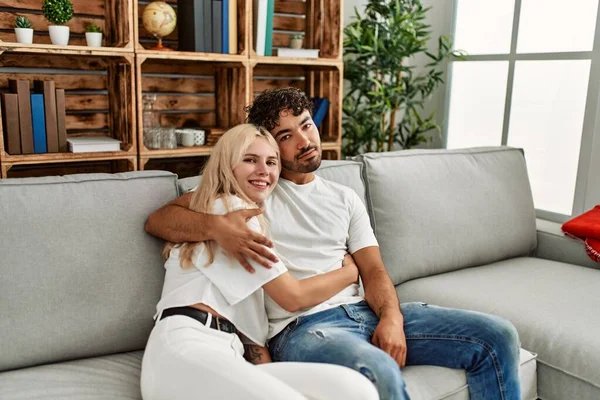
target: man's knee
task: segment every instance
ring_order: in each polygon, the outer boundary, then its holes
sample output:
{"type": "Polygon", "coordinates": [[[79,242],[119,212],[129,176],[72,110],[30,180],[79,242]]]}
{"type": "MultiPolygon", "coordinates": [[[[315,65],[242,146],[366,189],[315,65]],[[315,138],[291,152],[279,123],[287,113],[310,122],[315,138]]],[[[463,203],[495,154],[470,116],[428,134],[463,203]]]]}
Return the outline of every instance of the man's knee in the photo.
{"type": "Polygon", "coordinates": [[[397,394],[403,393],[405,389],[405,384],[399,366],[393,358],[382,351],[378,351],[377,354],[370,354],[354,362],[353,369],[359,372],[370,380],[377,388],[380,394],[381,398],[398,398],[397,394]],[[397,396],[389,396],[390,393],[395,393],[397,396]]]}

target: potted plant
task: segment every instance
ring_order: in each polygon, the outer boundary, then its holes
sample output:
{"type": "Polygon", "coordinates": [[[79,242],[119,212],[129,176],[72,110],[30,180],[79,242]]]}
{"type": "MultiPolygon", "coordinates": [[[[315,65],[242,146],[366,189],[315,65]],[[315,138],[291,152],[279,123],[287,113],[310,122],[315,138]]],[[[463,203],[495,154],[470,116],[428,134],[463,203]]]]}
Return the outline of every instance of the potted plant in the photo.
{"type": "Polygon", "coordinates": [[[461,57],[461,53],[454,51],[450,39],[441,35],[437,41],[437,50],[429,48],[431,28],[426,17],[429,7],[423,7],[420,0],[367,0],[362,16],[355,8],[355,18],[344,28],[344,78],[350,84],[343,101],[343,151],[346,157],[364,152],[393,150],[395,146],[402,149],[407,149],[427,141],[431,132],[440,131],[434,114],[422,115],[425,103],[443,81],[443,65],[450,57],[461,57]]]}
{"type": "Polygon", "coordinates": [[[86,31],[85,35],[87,44],[90,47],[102,47],[102,37],[103,35],[100,27],[94,24],[88,24],[86,27],[86,31]]]}
{"type": "Polygon", "coordinates": [[[33,33],[34,33],[31,22],[27,17],[23,16],[17,16],[15,20],[14,29],[15,29],[16,39],[18,43],[32,44],[33,40],[33,33]]]}
{"type": "Polygon", "coordinates": [[[290,40],[289,44],[290,48],[294,49],[298,49],[302,48],[303,44],[303,39],[304,35],[301,33],[296,33],[298,34],[294,34],[290,35],[290,40]]]}
{"type": "Polygon", "coordinates": [[[64,26],[73,16],[73,5],[70,0],[43,0],[42,9],[44,16],[52,25],[49,26],[49,32],[52,44],[64,46],[68,44],[69,38],[69,26],[64,26]]]}

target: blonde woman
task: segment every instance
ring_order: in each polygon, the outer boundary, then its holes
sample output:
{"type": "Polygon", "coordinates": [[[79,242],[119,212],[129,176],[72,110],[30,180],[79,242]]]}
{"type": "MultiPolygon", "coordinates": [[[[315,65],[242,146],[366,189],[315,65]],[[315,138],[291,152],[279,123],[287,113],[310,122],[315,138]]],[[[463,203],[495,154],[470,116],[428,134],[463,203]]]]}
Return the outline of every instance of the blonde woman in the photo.
{"type": "MultiPolygon", "coordinates": [[[[165,245],[166,273],[162,296],[157,306],[157,323],[150,336],[142,363],[141,389],[144,400],[171,399],[239,399],[252,400],[337,399],[376,400],[378,396],[374,385],[361,374],[345,367],[326,364],[294,363],[270,363],[254,365],[245,360],[243,342],[269,356],[264,346],[268,333],[268,321],[264,301],[265,292],[285,310],[294,311],[316,306],[358,280],[358,270],[351,257],[346,258],[343,267],[325,274],[301,280],[292,277],[280,261],[270,269],[258,268],[250,275],[214,242],[171,244],[165,245]]],[[[280,171],[280,162],[277,144],[267,131],[248,124],[235,127],[225,133],[215,147],[205,167],[201,184],[192,197],[190,208],[197,212],[221,214],[244,208],[256,208],[266,199],[277,183],[280,171]]],[[[261,215],[247,221],[250,228],[263,234],[269,231],[261,215]]]]}

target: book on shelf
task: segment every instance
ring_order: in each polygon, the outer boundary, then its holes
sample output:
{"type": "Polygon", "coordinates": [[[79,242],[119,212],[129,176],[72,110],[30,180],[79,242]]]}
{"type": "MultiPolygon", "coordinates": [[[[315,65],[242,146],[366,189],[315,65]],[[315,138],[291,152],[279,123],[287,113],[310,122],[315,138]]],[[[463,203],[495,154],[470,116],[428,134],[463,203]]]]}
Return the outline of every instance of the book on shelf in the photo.
{"type": "Polygon", "coordinates": [[[275,0],[267,0],[266,22],[265,31],[265,53],[264,55],[268,56],[272,56],[273,27],[274,21],[274,8],[275,0]]]}
{"type": "Polygon", "coordinates": [[[19,123],[18,104],[18,98],[17,94],[1,93],[1,101],[2,123],[6,147],[6,152],[9,154],[16,155],[21,154],[21,144],[19,123]]]}
{"type": "Polygon", "coordinates": [[[311,99],[313,103],[313,121],[316,127],[318,127],[322,124],[325,117],[328,111],[330,102],[327,98],[315,97],[311,99]]]}
{"type": "Polygon", "coordinates": [[[120,145],[121,141],[111,138],[103,136],[88,136],[84,137],[76,137],[68,138],[67,141],[69,145],[69,150],[74,153],[91,152],[113,152],[121,150],[120,145]]]}
{"type": "Polygon", "coordinates": [[[59,152],[67,152],[68,150],[67,138],[66,121],[66,110],[65,89],[56,89],[55,95],[56,97],[57,119],[57,123],[58,141],[59,152]]]}
{"type": "Polygon", "coordinates": [[[34,91],[43,96],[45,120],[46,141],[48,153],[54,153],[59,151],[58,138],[57,111],[56,102],[55,83],[52,81],[46,81],[34,80],[34,91]]]}
{"type": "Polygon", "coordinates": [[[31,101],[31,111],[33,135],[34,154],[47,153],[47,144],[45,120],[44,98],[42,94],[30,93],[31,101]]]}
{"type": "Polygon", "coordinates": [[[267,23],[268,0],[253,0],[254,20],[254,27],[255,51],[258,56],[265,56],[266,31],[267,23]]]}
{"type": "Polygon", "coordinates": [[[303,58],[318,58],[320,50],[318,49],[303,49],[281,48],[276,48],[276,55],[279,57],[303,58]]]}
{"type": "Polygon", "coordinates": [[[178,34],[179,40],[178,51],[208,52],[231,54],[237,54],[238,38],[237,0],[178,0],[177,4],[178,14],[178,34]]]}
{"type": "Polygon", "coordinates": [[[32,154],[34,153],[32,120],[30,90],[30,84],[28,80],[21,80],[9,79],[9,89],[11,93],[17,94],[19,106],[18,108],[21,146],[21,150],[22,154],[32,154]]]}

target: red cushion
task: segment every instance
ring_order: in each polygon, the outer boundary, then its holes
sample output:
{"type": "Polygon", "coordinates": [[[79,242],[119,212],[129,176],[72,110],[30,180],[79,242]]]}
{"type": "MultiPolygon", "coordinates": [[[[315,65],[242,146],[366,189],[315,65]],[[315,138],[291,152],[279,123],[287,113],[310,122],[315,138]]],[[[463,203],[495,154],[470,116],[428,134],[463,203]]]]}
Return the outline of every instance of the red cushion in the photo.
{"type": "Polygon", "coordinates": [[[591,259],[595,261],[600,262],[600,240],[596,239],[589,238],[585,240],[586,251],[587,253],[591,259]]]}
{"type": "Polygon", "coordinates": [[[590,238],[600,240],[600,206],[595,206],[594,208],[564,223],[562,227],[563,232],[569,235],[577,237],[584,240],[590,238]]]}

